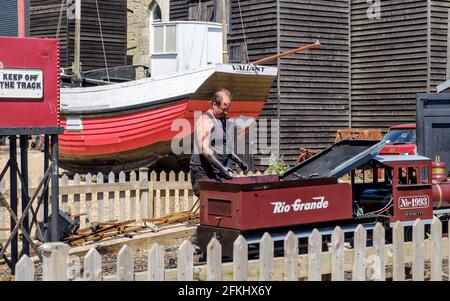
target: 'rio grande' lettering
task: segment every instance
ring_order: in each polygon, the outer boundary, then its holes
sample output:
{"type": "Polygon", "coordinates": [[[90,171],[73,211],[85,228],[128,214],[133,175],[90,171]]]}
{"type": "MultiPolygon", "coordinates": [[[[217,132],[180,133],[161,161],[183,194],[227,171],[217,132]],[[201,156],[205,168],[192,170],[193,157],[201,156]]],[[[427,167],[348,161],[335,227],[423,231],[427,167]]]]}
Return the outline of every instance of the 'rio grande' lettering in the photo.
{"type": "Polygon", "coordinates": [[[274,202],[270,204],[274,206],[273,214],[279,214],[291,212],[299,212],[304,211],[319,210],[328,208],[329,202],[323,197],[314,197],[311,202],[304,202],[300,199],[295,200],[292,204],[288,204],[285,202],[274,202]]]}

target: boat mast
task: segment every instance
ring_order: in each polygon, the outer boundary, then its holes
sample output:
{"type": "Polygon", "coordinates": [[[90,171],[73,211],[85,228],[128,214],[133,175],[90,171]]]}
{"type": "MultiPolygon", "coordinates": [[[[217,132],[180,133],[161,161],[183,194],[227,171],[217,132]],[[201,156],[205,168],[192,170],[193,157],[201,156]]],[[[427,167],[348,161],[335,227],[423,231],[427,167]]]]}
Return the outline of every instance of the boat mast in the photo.
{"type": "Polygon", "coordinates": [[[20,38],[24,38],[25,36],[25,26],[26,28],[25,20],[25,0],[18,0],[17,6],[18,8],[18,37],[20,38]]]}
{"type": "Polygon", "coordinates": [[[80,51],[81,29],[81,0],[75,0],[75,40],[74,55],[73,72],[78,80],[81,78],[81,72],[80,51]]]}
{"type": "Polygon", "coordinates": [[[223,63],[228,65],[229,61],[229,57],[227,41],[228,28],[227,15],[227,6],[226,4],[227,0],[217,0],[215,1],[216,9],[216,22],[221,22],[222,24],[222,32],[223,54],[223,63]],[[220,20],[219,18],[220,15],[220,20]]]}
{"type": "Polygon", "coordinates": [[[283,57],[298,53],[299,52],[314,48],[320,47],[321,45],[320,41],[318,39],[315,43],[309,44],[305,46],[288,51],[277,55],[275,55],[251,62],[250,64],[254,65],[266,63],[270,62],[283,57]]]}

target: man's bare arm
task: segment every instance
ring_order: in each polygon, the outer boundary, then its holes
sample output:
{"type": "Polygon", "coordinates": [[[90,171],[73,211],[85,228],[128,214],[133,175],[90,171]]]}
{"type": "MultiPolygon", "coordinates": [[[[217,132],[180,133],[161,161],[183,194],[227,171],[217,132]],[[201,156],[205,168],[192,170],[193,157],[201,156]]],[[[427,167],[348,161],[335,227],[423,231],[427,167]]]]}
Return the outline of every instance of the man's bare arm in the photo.
{"type": "Polygon", "coordinates": [[[224,176],[230,177],[230,170],[218,161],[214,153],[211,149],[210,146],[212,130],[214,125],[210,119],[206,116],[202,116],[199,120],[196,127],[198,140],[200,145],[200,149],[202,154],[209,163],[219,169],[224,176]]]}

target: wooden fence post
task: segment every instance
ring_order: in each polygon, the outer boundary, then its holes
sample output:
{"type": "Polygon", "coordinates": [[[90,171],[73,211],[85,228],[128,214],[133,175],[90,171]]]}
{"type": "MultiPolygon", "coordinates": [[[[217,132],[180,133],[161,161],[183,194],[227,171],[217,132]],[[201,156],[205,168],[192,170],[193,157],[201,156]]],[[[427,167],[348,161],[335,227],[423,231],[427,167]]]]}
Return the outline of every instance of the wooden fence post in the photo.
{"type": "Polygon", "coordinates": [[[233,275],[235,281],[247,281],[248,277],[248,246],[247,242],[243,236],[239,235],[239,236],[235,241],[233,245],[233,275]]]}
{"type": "MultiPolygon", "coordinates": [[[[140,214],[140,219],[148,218],[153,215],[149,215],[149,192],[148,188],[141,188],[139,192],[140,214]]],[[[139,171],[139,180],[143,186],[143,187],[148,186],[148,168],[141,168],[139,171]]]]}
{"type": "Polygon", "coordinates": [[[412,273],[412,277],[413,281],[424,281],[424,225],[420,219],[417,219],[413,226],[413,248],[412,273]]]}
{"type": "Polygon", "coordinates": [[[400,222],[396,222],[393,231],[393,281],[405,281],[405,274],[404,251],[404,225],[400,222]]]}
{"type": "MultiPolygon", "coordinates": [[[[182,201],[180,197],[180,211],[186,211],[190,209],[189,207],[188,209],[188,199],[186,195],[188,191],[186,190],[188,189],[183,189],[183,196],[182,201]]],[[[180,183],[186,183],[186,175],[182,170],[179,174],[179,179],[180,183]]]]}
{"type": "Polygon", "coordinates": [[[148,253],[148,280],[151,281],[164,281],[165,276],[164,263],[164,251],[162,247],[157,244],[153,244],[151,248],[148,253]]]}
{"type": "Polygon", "coordinates": [[[42,254],[43,258],[43,281],[68,281],[68,263],[69,251],[70,247],[66,244],[57,242],[58,243],[50,243],[44,244],[39,248],[42,254]]]}
{"type": "MultiPolygon", "coordinates": [[[[191,197],[188,196],[188,207],[189,209],[187,210],[191,209],[194,204],[194,201],[196,201],[196,197],[195,196],[191,197]]],[[[191,180],[191,173],[188,173],[188,182],[191,183],[192,183],[191,180]]],[[[187,191],[184,192],[187,193],[187,191]]]]}
{"type": "Polygon", "coordinates": [[[344,237],[344,233],[340,227],[336,227],[332,235],[331,250],[331,254],[332,258],[331,262],[332,266],[332,281],[345,281],[344,264],[344,245],[345,241],[344,237]]]}
{"type": "MultiPolygon", "coordinates": [[[[119,194],[119,222],[121,222],[125,221],[125,217],[126,211],[125,202],[126,192],[124,191],[120,191],[119,194]]],[[[126,176],[124,172],[122,170],[119,174],[119,183],[125,183],[126,181],[126,176]]]]}
{"type": "MultiPolygon", "coordinates": [[[[174,200],[171,200],[170,194],[170,190],[168,189],[166,189],[165,197],[168,204],[169,211],[168,214],[173,214],[177,211],[175,211],[176,207],[176,201],[174,197],[174,200]]],[[[175,174],[172,170],[169,174],[169,180],[170,184],[176,183],[175,174]]],[[[175,193],[179,191],[175,189],[175,193]]]]}
{"type": "MultiPolygon", "coordinates": [[[[94,220],[91,209],[92,201],[92,193],[86,193],[85,196],[85,201],[86,217],[89,223],[92,223],[94,220]]],[[[92,176],[89,172],[86,176],[85,184],[88,185],[92,185],[93,181],[92,180],[92,176]]]]}
{"type": "Polygon", "coordinates": [[[431,247],[431,281],[442,281],[442,251],[441,247],[442,237],[442,224],[438,217],[434,217],[431,227],[431,238],[432,242],[431,247]]]}
{"type": "MultiPolygon", "coordinates": [[[[188,210],[184,210],[182,205],[181,203],[180,194],[180,190],[182,189],[175,189],[174,196],[175,208],[176,212],[181,212],[186,211],[188,210]]],[[[184,185],[184,173],[181,173],[181,171],[178,175],[178,182],[180,185],[184,185]]]]}
{"type": "MultiPolygon", "coordinates": [[[[169,205],[167,201],[168,201],[167,195],[169,192],[169,190],[168,189],[164,189],[164,198],[161,197],[160,206],[160,215],[162,216],[166,216],[167,214],[168,205],[169,205]]],[[[167,175],[166,172],[162,171],[160,174],[160,176],[159,183],[163,183],[167,182],[167,178],[166,180],[167,175]]],[[[163,186],[167,186],[165,185],[163,184],[163,186]]]]}
{"type": "Polygon", "coordinates": [[[102,258],[101,256],[96,249],[93,248],[88,251],[84,258],[84,280],[87,281],[101,281],[102,279],[102,258]]]}
{"type": "Polygon", "coordinates": [[[385,230],[381,223],[377,223],[373,231],[373,236],[374,258],[375,262],[374,269],[372,269],[372,274],[368,277],[370,280],[381,281],[385,281],[385,241],[385,230]]]}
{"type": "Polygon", "coordinates": [[[322,242],[322,237],[320,233],[317,229],[314,229],[308,240],[308,281],[322,281],[321,268],[321,264],[322,242]]]}
{"type": "MultiPolygon", "coordinates": [[[[98,208],[97,215],[97,221],[100,222],[104,222],[104,193],[102,192],[98,193],[97,194],[97,204],[98,208]]],[[[104,177],[102,173],[98,173],[97,176],[97,184],[103,184],[104,182],[104,177]]]]}
{"type": "Polygon", "coordinates": [[[207,247],[207,281],[221,281],[222,265],[222,248],[220,243],[214,236],[209,243],[207,247]]]}
{"type": "Polygon", "coordinates": [[[177,274],[177,281],[193,281],[193,247],[189,240],[185,240],[178,249],[177,254],[178,263],[177,274]]]}
{"type": "MultiPolygon", "coordinates": [[[[108,209],[108,218],[110,221],[115,219],[115,191],[110,191],[108,194],[108,202],[109,200],[108,209]]],[[[110,172],[108,176],[108,183],[111,184],[115,183],[115,174],[112,172],[110,172]]]]}
{"type": "Polygon", "coordinates": [[[273,276],[274,256],[274,242],[271,236],[267,233],[265,233],[262,238],[260,242],[260,281],[271,281],[273,276]]]}
{"type": "Polygon", "coordinates": [[[298,281],[299,277],[299,268],[298,259],[299,255],[298,238],[292,231],[289,231],[287,236],[284,241],[285,255],[285,279],[288,281],[298,281]]]}
{"type": "MultiPolygon", "coordinates": [[[[136,190],[131,190],[130,193],[130,219],[132,220],[136,220],[136,190]]],[[[130,181],[132,182],[136,182],[137,180],[136,172],[134,171],[133,170],[130,174],[130,181]]]]}
{"type": "MultiPolygon", "coordinates": [[[[157,208],[159,205],[159,210],[160,208],[160,191],[159,189],[155,189],[155,187],[157,180],[157,174],[154,170],[150,175],[149,188],[149,202],[152,204],[153,208],[153,214],[152,218],[156,218],[157,216],[157,208]]],[[[161,217],[161,212],[160,215],[161,217]]]]}
{"type": "MultiPolygon", "coordinates": [[[[80,194],[74,194],[74,215],[78,216],[79,222],[80,220],[80,225],[84,225],[85,223],[85,219],[82,219],[80,215],[79,217],[80,211],[80,194]]],[[[77,172],[74,177],[74,185],[80,185],[80,176],[77,172]]]]}
{"type": "Polygon", "coordinates": [[[24,255],[18,262],[16,265],[16,270],[15,281],[34,281],[35,271],[34,265],[30,258],[26,255],[24,255]]]}
{"type": "Polygon", "coordinates": [[[118,281],[134,281],[134,254],[131,250],[127,245],[124,245],[119,252],[117,258],[117,273],[118,281]]]}
{"type": "MultiPolygon", "coordinates": [[[[62,195],[61,200],[61,209],[63,212],[67,212],[68,208],[68,195],[62,195]]],[[[69,185],[68,176],[65,174],[64,174],[61,179],[61,186],[64,187],[68,186],[69,185]]]]}
{"type": "Polygon", "coordinates": [[[366,248],[367,232],[362,225],[358,225],[354,233],[354,257],[353,270],[352,277],[353,281],[365,281],[365,272],[366,248]]]}

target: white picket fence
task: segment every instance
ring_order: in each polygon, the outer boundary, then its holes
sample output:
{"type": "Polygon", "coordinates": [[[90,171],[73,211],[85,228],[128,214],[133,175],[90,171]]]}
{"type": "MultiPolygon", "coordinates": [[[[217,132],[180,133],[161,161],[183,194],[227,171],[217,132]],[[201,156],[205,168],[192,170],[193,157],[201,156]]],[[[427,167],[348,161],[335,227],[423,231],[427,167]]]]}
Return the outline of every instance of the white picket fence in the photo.
{"type": "MultiPolygon", "coordinates": [[[[189,241],[184,241],[177,251],[177,269],[164,269],[164,249],[155,243],[148,251],[148,271],[138,273],[134,273],[134,254],[128,246],[123,246],[117,257],[117,276],[102,276],[102,257],[95,249],[91,249],[84,258],[84,270],[81,274],[80,258],[69,257],[69,246],[60,243],[44,245],[42,249],[43,259],[43,271],[42,280],[59,280],[110,281],[114,280],[125,281],[162,281],[166,280],[190,281],[194,280],[221,281],[236,280],[240,281],[299,280],[321,281],[324,275],[331,275],[331,281],[351,280],[356,281],[383,281],[390,277],[395,281],[406,281],[405,263],[412,264],[412,280],[417,281],[429,280],[438,281],[448,278],[443,269],[443,259],[449,259],[449,239],[442,237],[442,223],[436,217],[432,223],[430,235],[426,240],[422,221],[417,220],[413,228],[413,242],[404,242],[404,226],[398,222],[393,229],[393,245],[385,245],[385,229],[378,223],[373,231],[373,246],[367,247],[367,232],[361,224],[355,231],[353,249],[345,249],[344,232],[338,226],[332,234],[331,244],[328,252],[322,252],[323,238],[318,230],[314,230],[309,237],[307,254],[299,254],[299,239],[290,231],[284,242],[285,257],[274,257],[274,242],[271,236],[266,233],[262,238],[260,245],[260,256],[258,260],[248,260],[248,244],[242,236],[234,242],[233,262],[223,263],[221,245],[214,237],[208,245],[206,265],[194,266],[194,258],[193,247],[189,241]],[[427,262],[430,269],[424,268],[427,262]]],[[[17,263],[15,280],[19,281],[35,279],[35,267],[29,257],[25,256],[17,263]]]]}
{"type": "MultiPolygon", "coordinates": [[[[64,174],[59,181],[60,209],[76,216],[82,214],[80,221],[82,226],[94,221],[101,222],[113,220],[123,221],[134,220],[138,222],[145,218],[155,218],[189,210],[190,210],[197,198],[193,195],[190,174],[182,172],[177,174],[173,172],[168,173],[164,172],[159,173],[153,172],[149,176],[148,169],[142,169],[138,172],[131,172],[127,180],[124,171],[119,174],[110,173],[106,179],[102,173],[95,175],[90,174],[84,175],[75,174],[72,181],[64,174]]],[[[6,209],[0,205],[0,241],[8,236],[8,230],[10,226],[10,216],[6,209]]],[[[0,181],[0,198],[4,198],[9,202],[9,192],[6,181],[0,181]]],[[[29,179],[29,194],[33,195],[38,183],[29,179]]],[[[38,220],[43,220],[43,206],[41,206],[38,216],[38,220]]],[[[21,193],[19,190],[18,212],[22,212],[20,197],[21,193]]],[[[249,175],[262,175],[259,171],[249,175]]],[[[51,212],[51,204],[49,204],[49,212],[51,212]]]]}
{"type": "MultiPolygon", "coordinates": [[[[76,174],[71,182],[66,175],[61,177],[59,189],[60,201],[60,208],[64,211],[69,211],[74,215],[85,213],[90,221],[121,220],[150,218],[178,212],[187,208],[193,204],[194,198],[191,191],[190,175],[181,172],[177,175],[173,172],[167,174],[163,172],[159,174],[152,172],[149,179],[147,170],[143,169],[139,171],[139,181],[136,172],[130,172],[129,181],[125,181],[125,172],[118,174],[119,181],[116,181],[117,175],[113,173],[109,174],[107,179],[100,173],[94,176],[90,174],[83,176],[76,174]]],[[[9,192],[3,182],[3,196],[9,198],[9,192]]],[[[34,193],[35,188],[30,188],[30,194],[34,193]]]]}

